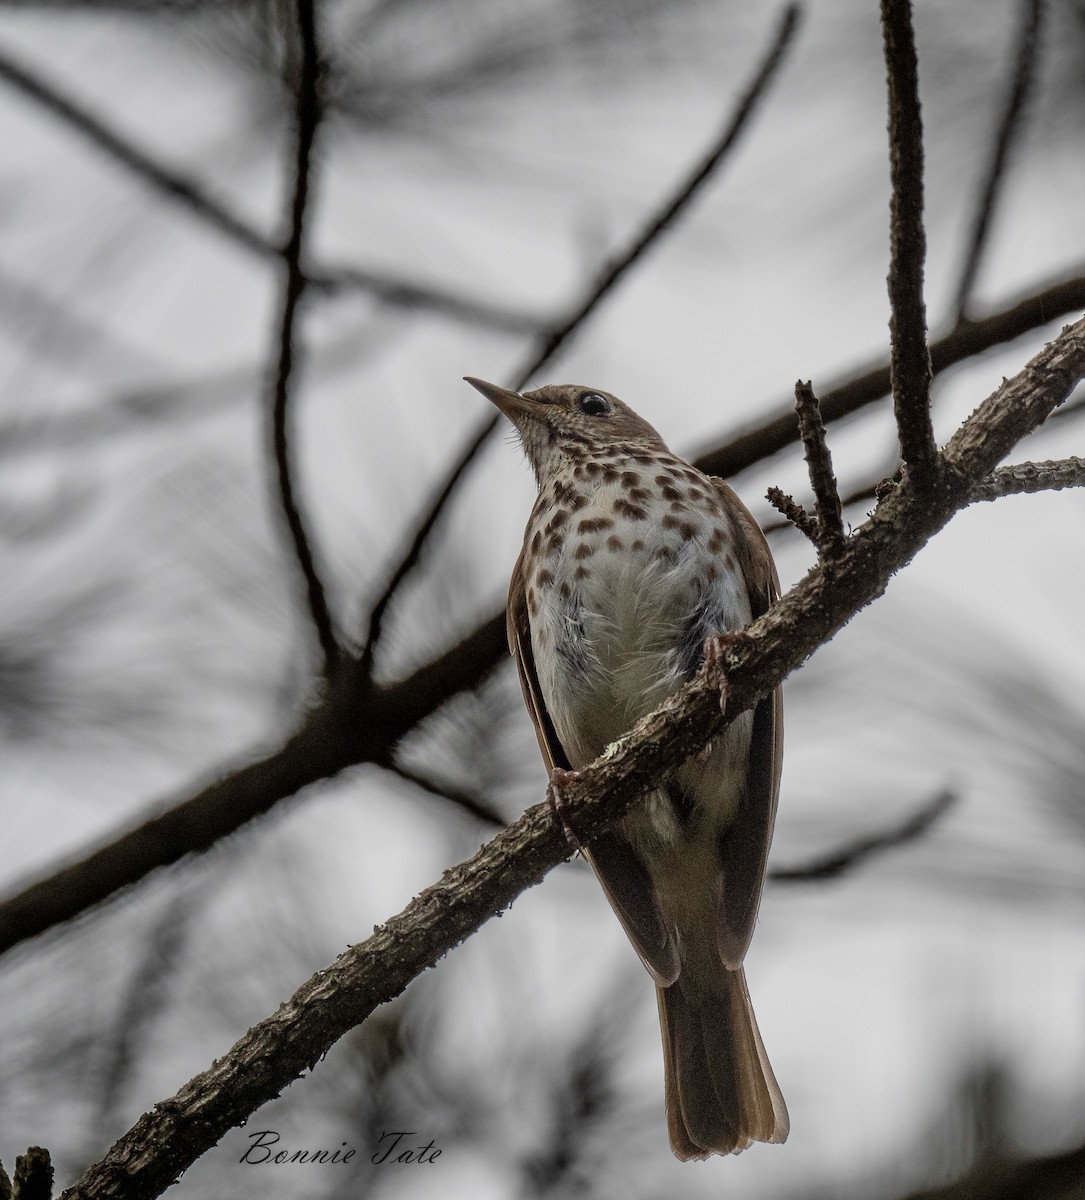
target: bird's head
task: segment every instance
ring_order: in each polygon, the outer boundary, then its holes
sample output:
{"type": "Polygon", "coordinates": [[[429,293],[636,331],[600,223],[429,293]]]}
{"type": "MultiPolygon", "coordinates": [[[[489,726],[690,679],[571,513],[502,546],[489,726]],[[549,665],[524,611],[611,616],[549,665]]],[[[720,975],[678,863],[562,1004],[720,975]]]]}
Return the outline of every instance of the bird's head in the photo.
{"type": "Polygon", "coordinates": [[[656,451],[667,449],[658,432],[615,396],[599,389],[577,385],[549,385],[521,394],[473,377],[464,378],[495,405],[515,425],[525,453],[540,483],[569,461],[594,457],[612,445],[656,451]]]}

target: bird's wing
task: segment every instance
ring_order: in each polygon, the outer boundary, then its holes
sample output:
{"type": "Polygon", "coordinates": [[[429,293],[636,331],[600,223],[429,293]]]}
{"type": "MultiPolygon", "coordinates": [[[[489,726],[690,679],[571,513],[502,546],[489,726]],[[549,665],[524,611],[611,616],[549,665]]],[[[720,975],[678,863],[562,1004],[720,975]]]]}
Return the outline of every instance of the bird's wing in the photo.
{"type": "MultiPolygon", "coordinates": [[[[728,968],[737,968],[743,960],[751,938],[762,891],[778,799],[782,761],[782,690],[778,687],[755,705],[747,782],[738,813],[720,841],[723,887],[718,913],[717,933],[721,957],[728,968]]],[[[713,477],[712,482],[740,531],[733,547],[749,592],[753,620],[761,616],[779,596],[779,580],[768,544],[756,520],[724,481],[713,477]]]]}
{"type": "MultiPolygon", "coordinates": [[[[680,968],[677,946],[665,921],[649,875],[639,855],[618,830],[612,828],[595,837],[582,851],[595,872],[614,911],[646,967],[660,986],[667,986],[677,979],[680,968]]],[[[513,571],[507,606],[507,635],[526,705],[533,722],[539,746],[548,769],[571,767],[543,698],[532,650],[522,552],[513,571]]]]}

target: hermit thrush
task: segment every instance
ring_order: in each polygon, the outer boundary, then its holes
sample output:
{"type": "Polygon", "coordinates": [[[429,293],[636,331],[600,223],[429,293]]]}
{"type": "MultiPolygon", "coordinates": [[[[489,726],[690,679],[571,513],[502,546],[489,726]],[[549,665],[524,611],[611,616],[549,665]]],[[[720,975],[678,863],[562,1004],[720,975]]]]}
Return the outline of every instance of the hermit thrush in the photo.
{"type": "MultiPolygon", "coordinates": [[[[610,393],[579,386],[550,386],[521,394],[468,377],[515,425],[540,487],[510,584],[507,619],[510,646],[544,759],[552,773],[580,769],[698,671],[706,640],[744,627],[766,610],[778,594],[778,579],[767,543],[755,520],[726,483],[706,476],[670,452],[655,430],[610,393]]],[[[754,1141],[783,1142],[789,1118],[756,1025],[742,965],[756,918],[777,801],[782,729],[779,691],[733,722],[711,746],[584,851],[625,931],[656,983],[664,1053],[668,1124],[672,1149],[681,1160],[739,1151],[754,1141]]]]}

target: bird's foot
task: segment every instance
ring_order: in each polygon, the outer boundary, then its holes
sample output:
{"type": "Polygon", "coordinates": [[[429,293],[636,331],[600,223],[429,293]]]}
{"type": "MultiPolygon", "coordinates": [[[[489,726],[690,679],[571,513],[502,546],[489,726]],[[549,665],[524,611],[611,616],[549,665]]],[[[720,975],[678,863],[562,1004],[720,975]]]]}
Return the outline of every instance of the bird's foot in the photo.
{"type": "Polygon", "coordinates": [[[546,793],[547,802],[556,821],[561,826],[568,844],[575,853],[583,848],[566,819],[562,810],[564,803],[563,790],[582,779],[579,771],[556,768],[551,770],[546,793]]]}
{"type": "Polygon", "coordinates": [[[713,633],[705,641],[703,650],[704,668],[710,680],[719,688],[721,712],[725,712],[730,688],[726,668],[725,657],[727,652],[746,642],[747,634],[743,631],[736,632],[713,633]]]}

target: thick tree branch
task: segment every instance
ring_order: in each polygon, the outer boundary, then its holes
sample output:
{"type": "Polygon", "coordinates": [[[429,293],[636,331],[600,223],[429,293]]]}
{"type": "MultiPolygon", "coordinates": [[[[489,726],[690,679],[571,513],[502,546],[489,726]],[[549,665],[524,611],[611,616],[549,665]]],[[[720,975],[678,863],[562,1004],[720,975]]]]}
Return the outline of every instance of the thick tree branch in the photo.
{"type": "MultiPolygon", "coordinates": [[[[279,262],[282,247],[275,240],[254,228],[200,186],[140,148],[69,96],[0,48],[0,80],[50,113],[127,171],[236,244],[265,261],[279,262]]],[[[387,305],[432,311],[461,322],[485,325],[513,334],[536,333],[543,321],[539,316],[517,312],[507,306],[495,306],[355,266],[312,268],[306,277],[312,286],[328,293],[351,289],[367,292],[387,305]]]]}
{"type": "MultiPolygon", "coordinates": [[[[758,69],[708,152],[683,180],[626,247],[603,271],[595,283],[564,320],[543,335],[510,386],[520,391],[584,325],[618,284],[691,204],[737,142],[780,67],[797,29],[801,8],[791,3],[784,11],[774,35],[758,69]]],[[[398,589],[417,565],[432,532],[473,462],[502,419],[497,414],[482,420],[416,522],[415,531],[370,612],[362,652],[363,674],[370,673],[385,614],[398,589]]]]}
{"type": "MultiPolygon", "coordinates": [[[[1085,273],[1079,273],[1070,278],[1049,283],[981,319],[958,326],[930,345],[931,368],[935,377],[954,366],[1061,318],[1085,310],[1085,273]]],[[[772,415],[755,425],[732,433],[720,446],[701,452],[694,461],[703,471],[729,478],[798,442],[798,424],[792,397],[778,402],[772,415]]],[[[886,360],[831,387],[820,395],[820,409],[826,425],[842,419],[890,394],[890,365],[886,360]]]]}
{"type": "Polygon", "coordinates": [[[1015,60],[1004,109],[994,138],[989,164],[978,196],[965,258],[955,295],[954,308],[958,323],[965,320],[969,301],[989,234],[1013,141],[1020,127],[1026,101],[1034,77],[1043,11],[1043,0],[1023,0],[1021,7],[1021,28],[1015,39],[1015,60]]]}
{"type": "Polygon", "coordinates": [[[926,337],[926,318],[923,290],[925,235],[923,223],[923,159],[922,128],[918,88],[918,67],[911,16],[911,0],[882,0],[881,9],[889,92],[889,136],[892,188],[891,213],[891,260],[888,283],[891,312],[891,375],[893,399],[903,460],[912,470],[928,476],[935,466],[937,454],[930,411],[931,366],[926,337]]]}
{"type": "MultiPolygon", "coordinates": [[[[1085,318],[1069,328],[978,408],[945,447],[946,469],[931,488],[908,476],[885,497],[832,563],[817,566],[729,648],[725,657],[727,705],[721,713],[719,668],[710,662],[694,679],[611,747],[563,792],[563,815],[585,844],[776,685],[887,587],[889,579],[969,501],[972,482],[988,477],[1005,453],[1062,402],[1085,371],[1085,318]]],[[[144,1200],[159,1195],[202,1153],[316,1062],[335,1041],[549,871],[570,853],[565,837],[546,804],[538,804],[474,855],[450,871],[373,934],[302,985],[277,1012],[249,1030],[231,1051],[142,1118],[63,1197],[144,1200]]]]}
{"type": "Polygon", "coordinates": [[[285,268],[281,311],[277,334],[277,363],[271,395],[271,434],[278,498],[295,557],[303,577],[309,614],[322,651],[322,674],[328,678],[337,668],[340,652],[324,588],[294,488],[291,445],[292,423],[291,387],[297,340],[297,316],[307,282],[302,267],[313,146],[321,117],[318,81],[320,69],[313,0],[296,0],[297,28],[301,48],[296,101],[296,142],[293,169],[294,182],[288,236],[282,252],[285,268]]]}

